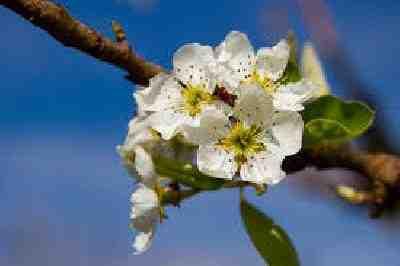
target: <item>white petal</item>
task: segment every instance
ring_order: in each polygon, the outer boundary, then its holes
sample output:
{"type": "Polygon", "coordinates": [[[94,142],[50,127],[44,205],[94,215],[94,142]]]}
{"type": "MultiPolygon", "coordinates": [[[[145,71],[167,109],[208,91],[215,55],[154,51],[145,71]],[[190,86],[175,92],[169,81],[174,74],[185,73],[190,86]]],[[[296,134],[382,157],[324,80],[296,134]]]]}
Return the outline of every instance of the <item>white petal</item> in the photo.
{"type": "Polygon", "coordinates": [[[245,53],[245,59],[249,53],[254,55],[254,50],[246,34],[242,33],[238,31],[232,31],[226,35],[225,39],[216,49],[216,56],[218,61],[222,62],[230,60],[245,53]]]}
{"type": "Polygon", "coordinates": [[[156,192],[151,188],[142,183],[138,184],[138,185],[136,190],[132,193],[130,201],[131,201],[132,205],[131,219],[135,219],[147,216],[147,217],[152,218],[158,218],[159,212],[154,212],[155,209],[158,209],[159,203],[158,197],[156,192]]]}
{"type": "Polygon", "coordinates": [[[137,89],[134,95],[135,100],[136,98],[138,115],[140,116],[145,114],[144,112],[147,108],[149,106],[153,105],[157,97],[160,93],[164,83],[169,79],[170,79],[170,75],[168,75],[164,73],[161,73],[150,79],[150,83],[148,87],[145,87],[137,86],[137,89]]]}
{"type": "Polygon", "coordinates": [[[133,244],[133,248],[135,249],[135,254],[139,254],[142,253],[148,249],[150,245],[157,225],[160,218],[159,205],[158,197],[155,191],[143,184],[139,184],[138,187],[131,197],[132,208],[131,212],[132,226],[136,229],[138,233],[133,244]]]}
{"type": "Polygon", "coordinates": [[[283,155],[278,152],[280,151],[276,148],[272,148],[273,144],[269,143],[267,147],[268,151],[259,153],[252,157],[248,159],[247,163],[241,166],[240,173],[241,179],[243,180],[260,184],[264,184],[273,185],[278,183],[284,178],[285,174],[281,168],[283,159],[284,159],[283,155]]]}
{"type": "Polygon", "coordinates": [[[153,230],[157,225],[160,220],[160,214],[157,195],[153,190],[152,194],[144,190],[145,189],[152,190],[140,183],[140,187],[132,194],[131,200],[132,204],[132,208],[130,218],[131,218],[133,227],[139,232],[149,232],[153,230]]]}
{"type": "Polygon", "coordinates": [[[118,146],[117,147],[117,151],[120,156],[122,160],[122,163],[125,168],[130,176],[136,179],[138,179],[138,177],[135,165],[133,159],[132,161],[130,156],[129,156],[132,151],[133,150],[126,149],[125,146],[121,145],[120,145],[118,146]]]}
{"type": "Polygon", "coordinates": [[[280,147],[282,151],[285,155],[292,155],[297,153],[301,149],[303,132],[304,128],[304,123],[300,114],[296,112],[280,112],[275,114],[274,115],[274,120],[272,129],[273,135],[278,142],[280,147]]]}
{"type": "Polygon", "coordinates": [[[271,48],[267,47],[259,49],[257,53],[257,68],[258,72],[262,75],[266,75],[270,79],[274,81],[278,80],[283,74],[287,65],[289,57],[290,51],[289,45],[288,45],[286,40],[281,40],[279,43],[271,48]]]}
{"type": "Polygon", "coordinates": [[[213,177],[227,179],[232,179],[237,169],[237,165],[235,162],[233,154],[227,152],[222,149],[215,146],[215,144],[211,144],[207,145],[200,145],[197,156],[197,164],[200,171],[213,177]]]}
{"type": "Polygon", "coordinates": [[[273,103],[274,101],[274,107],[279,110],[286,111],[301,111],[305,108],[304,107],[299,100],[299,99],[300,98],[295,95],[286,93],[281,93],[277,92],[274,96],[273,103]]]}
{"type": "Polygon", "coordinates": [[[136,102],[136,109],[137,115],[138,117],[142,117],[146,116],[146,112],[145,107],[146,105],[145,101],[146,103],[145,97],[137,92],[136,91],[133,95],[134,98],[136,102]]]}
{"type": "MultiPolygon", "coordinates": [[[[117,147],[117,151],[120,155],[124,166],[128,172],[129,175],[139,181],[144,182],[148,184],[154,183],[156,179],[156,175],[152,176],[148,175],[144,176],[140,175],[138,171],[137,158],[137,156],[135,156],[135,160],[130,156],[133,154],[137,154],[136,152],[131,149],[127,149],[127,147],[121,145],[117,147]]],[[[141,162],[142,166],[138,166],[141,168],[146,166],[143,166],[143,162],[141,162]]],[[[141,146],[137,146],[135,147],[139,147],[141,146]]]]}
{"type": "Polygon", "coordinates": [[[147,186],[154,186],[156,183],[158,178],[158,174],[156,173],[151,155],[143,148],[141,146],[137,146],[135,150],[135,164],[136,170],[140,178],[141,182],[145,184],[147,186]]]}
{"type": "Polygon", "coordinates": [[[213,72],[216,79],[217,84],[225,88],[229,93],[234,94],[238,94],[238,88],[240,84],[240,83],[243,79],[243,77],[239,75],[238,77],[237,73],[233,69],[228,66],[224,64],[218,64],[216,68],[215,68],[213,72]]]}
{"type": "Polygon", "coordinates": [[[220,63],[228,66],[230,70],[229,74],[233,78],[240,80],[244,79],[253,72],[255,65],[255,59],[254,50],[251,44],[246,35],[240,32],[236,31],[232,31],[227,35],[225,39],[216,49],[216,55],[217,59],[220,63]]]}
{"type": "MultiPolygon", "coordinates": [[[[160,211],[158,207],[157,208],[153,208],[145,211],[140,215],[135,217],[136,218],[132,218],[132,216],[134,212],[131,213],[131,223],[137,232],[148,232],[154,230],[160,220],[160,211]]],[[[133,211],[137,211],[138,213],[138,210],[133,210],[133,211]]],[[[132,207],[135,208],[135,206],[132,207]]]]}
{"type": "Polygon", "coordinates": [[[272,115],[273,109],[272,98],[264,92],[264,90],[255,84],[245,84],[240,87],[240,95],[236,101],[235,106],[233,110],[234,116],[240,120],[245,121],[249,125],[255,124],[260,125],[267,129],[272,122],[272,115]]]}
{"type": "Polygon", "coordinates": [[[182,91],[182,87],[178,84],[174,78],[170,78],[164,83],[159,94],[158,94],[156,98],[151,105],[146,106],[145,110],[150,111],[163,111],[167,109],[175,108],[179,108],[180,104],[181,106],[183,101],[181,91],[182,91]]]}
{"type": "Polygon", "coordinates": [[[154,232],[152,229],[151,231],[145,232],[139,232],[136,236],[134,242],[132,246],[134,250],[134,255],[138,255],[142,254],[147,251],[150,247],[154,236],[154,232]]]}
{"type": "Polygon", "coordinates": [[[304,78],[312,82],[317,88],[314,92],[313,98],[314,97],[316,98],[330,93],[330,87],[327,81],[326,76],[321,63],[318,57],[318,55],[315,49],[311,43],[306,43],[303,48],[303,51],[301,61],[301,68],[304,78]]]}
{"type": "Polygon", "coordinates": [[[212,84],[213,80],[210,79],[210,69],[216,66],[216,64],[212,47],[208,46],[199,45],[199,44],[194,43],[192,44],[188,44],[181,47],[175,52],[173,59],[174,72],[177,78],[185,84],[191,84],[195,85],[204,84],[206,88],[214,89],[212,84]]]}
{"type": "Polygon", "coordinates": [[[150,142],[155,141],[154,137],[151,133],[149,129],[150,129],[150,119],[144,119],[141,117],[136,117],[129,122],[129,128],[128,133],[125,139],[124,144],[117,147],[117,150],[123,158],[125,152],[133,151],[136,146],[139,145],[150,142]]]}
{"type": "Polygon", "coordinates": [[[160,133],[163,139],[168,140],[175,136],[181,130],[184,125],[188,125],[195,126],[199,124],[199,119],[194,119],[180,112],[169,109],[169,110],[160,111],[150,115],[149,119],[151,120],[151,124],[152,128],[160,133]]]}
{"type": "Polygon", "coordinates": [[[160,94],[157,98],[153,105],[148,107],[148,110],[154,111],[156,113],[151,114],[148,119],[150,120],[151,127],[161,133],[163,139],[169,140],[174,136],[181,130],[183,126],[187,125],[194,126],[199,126],[200,120],[199,116],[195,117],[192,117],[187,114],[183,108],[184,104],[181,92],[182,88],[180,86],[175,80],[171,79],[166,82],[165,83],[160,94]]]}
{"type": "Polygon", "coordinates": [[[143,145],[147,147],[150,147],[156,143],[157,139],[151,132],[150,126],[149,119],[144,119],[141,117],[136,117],[130,121],[129,126],[129,130],[123,145],[117,146],[117,151],[121,157],[123,165],[124,165],[130,175],[135,178],[138,178],[138,175],[135,163],[132,161],[131,156],[139,145],[143,145]]]}
{"type": "Polygon", "coordinates": [[[229,129],[229,122],[228,115],[223,111],[225,110],[217,107],[219,106],[207,106],[203,111],[200,116],[200,125],[195,127],[189,126],[184,127],[182,131],[186,139],[190,142],[198,145],[210,143],[214,143],[218,139],[222,137],[226,134],[229,129]]]}
{"type": "Polygon", "coordinates": [[[312,84],[304,80],[303,80],[296,83],[292,83],[279,87],[276,93],[273,94],[274,107],[279,110],[286,111],[300,111],[304,109],[303,104],[308,100],[312,98],[315,88],[312,84]]]}
{"type": "Polygon", "coordinates": [[[154,136],[150,133],[149,128],[150,130],[150,120],[146,118],[147,119],[133,118],[129,123],[128,137],[129,135],[130,137],[130,143],[133,147],[133,145],[141,144],[145,142],[154,140],[154,136]]]}

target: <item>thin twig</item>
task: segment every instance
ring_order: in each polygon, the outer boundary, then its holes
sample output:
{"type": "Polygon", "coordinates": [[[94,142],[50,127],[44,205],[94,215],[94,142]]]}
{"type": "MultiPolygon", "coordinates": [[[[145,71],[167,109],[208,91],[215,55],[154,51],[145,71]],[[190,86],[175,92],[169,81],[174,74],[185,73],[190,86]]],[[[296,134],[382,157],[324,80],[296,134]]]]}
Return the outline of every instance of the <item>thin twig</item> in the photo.
{"type": "MultiPolygon", "coordinates": [[[[197,195],[204,192],[211,192],[213,191],[203,190],[190,189],[187,189],[178,191],[171,190],[167,190],[163,195],[163,202],[164,206],[170,205],[174,205],[179,206],[181,202],[182,202],[188,199],[192,198],[197,195]]],[[[259,186],[253,183],[239,180],[230,180],[232,181],[227,181],[222,187],[222,189],[232,189],[237,188],[254,187],[256,190],[259,189],[259,186]]]]}

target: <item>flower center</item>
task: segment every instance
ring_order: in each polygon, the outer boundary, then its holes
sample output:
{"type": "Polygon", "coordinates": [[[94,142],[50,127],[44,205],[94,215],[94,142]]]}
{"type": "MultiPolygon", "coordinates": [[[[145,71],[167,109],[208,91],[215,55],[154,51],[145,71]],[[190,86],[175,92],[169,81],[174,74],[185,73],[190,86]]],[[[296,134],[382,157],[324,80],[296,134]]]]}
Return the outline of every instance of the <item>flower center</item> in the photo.
{"type": "Polygon", "coordinates": [[[260,86],[263,90],[269,94],[273,94],[276,90],[278,86],[278,84],[270,79],[264,75],[265,76],[260,75],[260,73],[256,70],[254,70],[251,75],[248,75],[247,80],[246,78],[245,82],[256,84],[260,86]]]}
{"type": "Polygon", "coordinates": [[[219,140],[217,145],[221,147],[225,150],[233,153],[238,164],[242,164],[246,162],[249,157],[257,153],[265,150],[265,146],[261,139],[262,128],[258,126],[254,125],[248,127],[242,122],[236,122],[231,128],[229,133],[223,138],[219,140]]]}
{"type": "Polygon", "coordinates": [[[184,100],[184,109],[190,116],[194,117],[200,113],[202,111],[203,105],[210,103],[212,100],[212,95],[206,91],[204,87],[201,85],[196,86],[189,84],[182,90],[182,96],[184,100]]]}

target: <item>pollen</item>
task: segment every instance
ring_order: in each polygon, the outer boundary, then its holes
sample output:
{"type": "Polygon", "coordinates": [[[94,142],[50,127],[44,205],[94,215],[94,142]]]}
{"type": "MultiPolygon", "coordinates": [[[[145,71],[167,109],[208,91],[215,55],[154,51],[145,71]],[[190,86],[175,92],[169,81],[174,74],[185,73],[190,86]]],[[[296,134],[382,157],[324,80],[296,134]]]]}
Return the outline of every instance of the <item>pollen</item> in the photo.
{"type": "Polygon", "coordinates": [[[183,105],[184,110],[189,116],[194,117],[198,115],[202,110],[204,106],[204,105],[208,104],[212,101],[213,97],[211,94],[206,91],[203,85],[199,85],[195,86],[190,84],[183,88],[182,92],[182,96],[184,100],[184,107],[183,105]]]}
{"type": "Polygon", "coordinates": [[[217,145],[219,146],[228,152],[232,152],[235,156],[235,159],[238,164],[246,163],[248,158],[260,152],[265,150],[265,144],[263,143],[261,138],[262,134],[262,128],[255,125],[248,127],[242,122],[238,121],[232,126],[229,133],[223,138],[218,141],[217,145]]]}
{"type": "Polygon", "coordinates": [[[263,90],[269,94],[273,94],[276,90],[279,84],[278,84],[267,77],[266,76],[262,76],[259,72],[255,70],[255,71],[248,75],[244,81],[246,83],[250,83],[259,85],[263,90]]]}

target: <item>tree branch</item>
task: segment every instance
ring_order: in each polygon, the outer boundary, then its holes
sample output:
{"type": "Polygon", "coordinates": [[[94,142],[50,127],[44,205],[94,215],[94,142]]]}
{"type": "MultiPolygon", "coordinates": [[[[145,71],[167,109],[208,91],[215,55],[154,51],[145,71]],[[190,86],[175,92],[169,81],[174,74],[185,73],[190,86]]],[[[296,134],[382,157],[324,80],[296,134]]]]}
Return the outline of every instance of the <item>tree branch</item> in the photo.
{"type": "Polygon", "coordinates": [[[296,155],[289,157],[284,166],[286,171],[291,172],[303,169],[308,165],[316,166],[320,169],[324,169],[338,167],[356,171],[363,175],[372,181],[379,181],[389,186],[394,187],[400,186],[400,157],[386,153],[374,153],[357,150],[347,145],[340,147],[328,147],[312,150],[303,151],[296,155]]]}
{"type": "Polygon", "coordinates": [[[128,79],[140,85],[147,85],[150,78],[163,71],[162,67],[152,63],[148,62],[133,51],[126,41],[116,42],[106,37],[69,15],[65,8],[50,1],[46,0],[0,0],[0,4],[10,9],[24,18],[33,24],[48,32],[52,37],[67,47],[71,47],[79,50],[102,61],[112,64],[128,72],[128,79]]]}
{"type": "Polygon", "coordinates": [[[314,166],[319,169],[340,168],[344,168],[357,172],[369,179],[370,188],[366,191],[359,191],[355,188],[346,187],[345,190],[337,191],[341,197],[352,203],[359,204],[365,204],[370,206],[370,215],[377,218],[385,210],[392,208],[400,199],[400,157],[387,153],[374,153],[357,150],[348,145],[339,147],[327,147],[311,150],[305,150],[293,156],[288,157],[285,161],[283,167],[286,172],[291,173],[301,170],[308,166],[314,166]],[[347,193],[352,190],[351,194],[347,193]]]}

